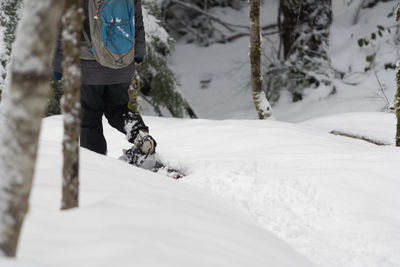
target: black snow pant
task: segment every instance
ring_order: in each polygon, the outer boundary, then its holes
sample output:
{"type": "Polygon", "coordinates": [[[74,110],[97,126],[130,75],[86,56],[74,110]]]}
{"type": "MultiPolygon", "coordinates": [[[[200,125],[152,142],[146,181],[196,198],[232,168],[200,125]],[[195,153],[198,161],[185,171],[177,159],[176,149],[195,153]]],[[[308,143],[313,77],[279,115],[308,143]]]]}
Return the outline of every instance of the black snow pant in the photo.
{"type": "Polygon", "coordinates": [[[144,124],[143,120],[139,114],[129,111],[128,106],[129,98],[128,91],[129,83],[122,84],[100,85],[90,85],[82,84],[81,96],[82,110],[82,118],[81,127],[80,146],[101,154],[107,154],[107,144],[103,132],[102,118],[104,114],[110,125],[126,135],[129,142],[133,143],[139,131],[140,130],[148,132],[148,127],[144,124]]]}

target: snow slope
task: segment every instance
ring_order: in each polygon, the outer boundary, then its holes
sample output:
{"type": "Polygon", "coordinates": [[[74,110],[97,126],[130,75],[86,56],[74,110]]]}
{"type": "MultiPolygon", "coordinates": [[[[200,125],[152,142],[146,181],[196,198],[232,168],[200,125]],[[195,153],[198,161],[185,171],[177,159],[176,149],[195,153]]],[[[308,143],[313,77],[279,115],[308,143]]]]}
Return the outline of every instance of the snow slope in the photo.
{"type": "MultiPolygon", "coordinates": [[[[384,70],[385,63],[394,63],[399,57],[394,18],[388,16],[398,2],[394,1],[379,4],[371,9],[362,9],[355,21],[356,10],[360,1],[339,1],[333,1],[333,23],[331,29],[329,54],[334,68],[345,73],[343,79],[333,80],[337,91],[333,96],[330,88],[307,89],[301,102],[292,103],[291,96],[283,91],[280,100],[273,106],[273,113],[279,122],[233,121],[204,121],[204,129],[189,121],[184,127],[179,124],[165,123],[164,128],[174,127],[176,132],[185,131],[186,127],[193,127],[191,134],[196,135],[194,142],[188,134],[169,137],[159,136],[173,150],[190,141],[197,144],[191,149],[179,148],[174,155],[185,154],[185,164],[177,156],[171,162],[188,168],[194,172],[185,182],[196,185],[233,200],[256,218],[267,229],[276,233],[302,253],[322,266],[400,266],[400,261],[397,255],[400,250],[399,218],[396,214],[400,198],[396,195],[400,188],[396,170],[399,160],[399,151],[391,146],[379,147],[362,141],[330,135],[330,131],[335,130],[366,137],[388,144],[394,145],[395,122],[393,114],[375,112],[385,111],[392,102],[395,89],[394,70],[384,70]],[[367,47],[360,48],[357,43],[358,38],[369,37],[372,32],[377,32],[377,25],[392,28],[392,33],[385,32],[367,47]],[[369,65],[364,58],[376,52],[376,59],[367,73],[363,69],[369,65]],[[298,123],[288,124],[281,121],[298,123]],[[208,173],[215,173],[210,178],[208,173]]],[[[192,44],[178,43],[176,51],[170,61],[181,83],[183,92],[198,115],[207,119],[256,119],[256,114],[251,97],[248,51],[249,38],[241,38],[230,44],[215,44],[202,49],[192,44]]],[[[221,19],[244,25],[248,24],[248,8],[239,11],[215,9],[221,19]]],[[[276,21],[278,0],[264,1],[261,16],[261,25],[267,25],[276,21]]],[[[277,36],[267,36],[263,41],[264,55],[269,56],[278,43],[277,36]]],[[[267,62],[268,57],[263,57],[263,63],[267,62]]]]}
{"type": "MultiPolygon", "coordinates": [[[[61,194],[61,139],[62,123],[61,116],[44,119],[40,145],[39,157],[31,201],[31,208],[25,224],[20,243],[18,261],[8,261],[0,259],[0,266],[55,266],[94,267],[107,266],[286,266],[314,266],[309,261],[295,252],[291,247],[271,233],[262,229],[248,216],[240,211],[227,201],[196,188],[190,187],[181,182],[134,167],[116,159],[105,157],[83,149],[81,160],[81,205],[79,209],[65,212],[59,211],[61,194]]],[[[116,143],[123,140],[119,135],[109,143],[116,143]]],[[[111,129],[107,128],[108,132],[113,133],[111,129]]]]}
{"type": "Polygon", "coordinates": [[[59,116],[48,118],[44,122],[30,213],[25,225],[19,250],[19,259],[15,262],[0,260],[0,266],[239,266],[311,266],[310,260],[318,266],[335,267],[363,267],[368,266],[395,267],[400,265],[400,215],[398,211],[400,207],[398,169],[400,151],[393,146],[394,130],[394,115],[387,113],[353,113],[320,118],[297,124],[274,121],[240,120],[213,121],[209,120],[186,120],[144,117],[158,143],[158,153],[165,161],[186,171],[188,176],[178,181],[133,167],[117,160],[123,148],[129,147],[122,134],[107,126],[105,130],[109,146],[109,156],[105,157],[82,149],[81,206],[78,210],[59,212],[61,184],[61,140],[62,122],[59,116]],[[359,140],[328,134],[334,129],[378,139],[392,145],[381,147],[359,140]]]}
{"type": "MultiPolygon", "coordinates": [[[[152,133],[159,142],[158,152],[174,166],[179,166],[188,172],[189,176],[179,182],[203,188],[233,201],[262,225],[266,229],[275,233],[285,240],[297,250],[321,266],[393,266],[400,266],[400,257],[398,253],[400,246],[400,216],[398,212],[400,207],[398,169],[400,158],[400,151],[393,146],[395,120],[393,114],[383,113],[351,113],[316,119],[298,124],[273,121],[242,121],[228,120],[222,121],[146,118],[152,133]],[[328,133],[332,130],[339,130],[383,141],[393,145],[381,147],[359,140],[335,136],[328,133]]],[[[126,143],[120,140],[109,153],[116,158],[126,143]]],[[[109,139],[117,140],[118,133],[109,132],[109,139]]]]}

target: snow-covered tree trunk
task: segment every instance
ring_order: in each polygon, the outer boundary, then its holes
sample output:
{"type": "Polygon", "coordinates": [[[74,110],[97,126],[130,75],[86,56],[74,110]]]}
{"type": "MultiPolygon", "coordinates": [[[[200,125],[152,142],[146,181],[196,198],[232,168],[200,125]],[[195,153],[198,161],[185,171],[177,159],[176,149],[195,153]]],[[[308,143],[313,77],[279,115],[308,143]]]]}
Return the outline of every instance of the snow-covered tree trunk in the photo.
{"type": "Polygon", "coordinates": [[[41,121],[46,105],[46,97],[49,86],[49,70],[52,46],[56,37],[63,1],[59,0],[25,0],[23,16],[17,31],[17,39],[13,47],[10,72],[11,85],[4,93],[0,108],[0,195],[0,254],[11,257],[15,257],[20,232],[24,218],[28,210],[28,203],[35,167],[41,121]]]}
{"type": "Polygon", "coordinates": [[[396,65],[396,74],[397,90],[394,99],[394,107],[397,120],[396,142],[396,146],[400,146],[400,60],[399,60],[396,65]]]}
{"type": "MultiPolygon", "coordinates": [[[[396,79],[397,89],[396,93],[394,97],[394,107],[397,120],[396,135],[396,146],[400,146],[400,60],[399,60],[396,65],[396,79]]],[[[400,20],[400,4],[398,4],[396,12],[396,21],[399,22],[400,20]]]]}
{"type": "Polygon", "coordinates": [[[16,28],[19,18],[19,12],[22,6],[22,0],[0,0],[0,25],[3,29],[3,42],[2,47],[4,50],[0,56],[0,91],[0,101],[1,99],[1,92],[4,88],[6,83],[5,81],[6,75],[6,66],[8,65],[10,58],[12,45],[15,39],[15,34],[16,28]]]}
{"type": "Polygon", "coordinates": [[[253,98],[258,115],[259,119],[268,119],[271,115],[271,107],[262,88],[261,63],[261,47],[260,24],[260,0],[249,0],[250,8],[250,51],[251,73],[251,81],[253,94],[253,98]]]}
{"type": "Polygon", "coordinates": [[[137,71],[135,71],[135,74],[131,82],[128,90],[129,98],[128,108],[133,112],[135,112],[139,114],[142,114],[142,106],[140,96],[140,80],[137,71]]]}
{"type": "Polygon", "coordinates": [[[80,102],[81,84],[80,49],[82,24],[83,18],[81,4],[81,0],[66,0],[65,11],[62,21],[63,26],[62,39],[64,59],[63,63],[64,85],[64,94],[62,104],[64,119],[64,127],[63,150],[64,157],[63,172],[63,180],[62,209],[70,209],[78,206],[79,202],[79,146],[81,106],[80,102]]]}

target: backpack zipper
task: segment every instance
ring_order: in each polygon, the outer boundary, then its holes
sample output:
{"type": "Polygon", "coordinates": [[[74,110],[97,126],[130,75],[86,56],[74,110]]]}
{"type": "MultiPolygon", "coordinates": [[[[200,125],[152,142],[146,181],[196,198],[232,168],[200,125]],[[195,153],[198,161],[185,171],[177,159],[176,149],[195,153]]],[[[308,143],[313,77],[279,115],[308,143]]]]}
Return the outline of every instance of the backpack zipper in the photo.
{"type": "Polygon", "coordinates": [[[99,19],[99,12],[101,8],[102,4],[103,6],[104,0],[98,0],[97,3],[97,7],[96,12],[94,16],[94,19],[97,20],[99,19]]]}

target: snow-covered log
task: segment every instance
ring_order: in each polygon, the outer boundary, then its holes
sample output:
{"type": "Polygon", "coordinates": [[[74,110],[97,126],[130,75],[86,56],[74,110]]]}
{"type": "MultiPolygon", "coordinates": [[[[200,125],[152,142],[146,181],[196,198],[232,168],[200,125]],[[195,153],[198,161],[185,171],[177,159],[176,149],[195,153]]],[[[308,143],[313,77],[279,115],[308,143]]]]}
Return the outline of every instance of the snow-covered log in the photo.
{"type": "Polygon", "coordinates": [[[52,46],[56,36],[58,23],[64,1],[58,0],[24,0],[23,16],[17,31],[17,39],[13,47],[10,71],[10,88],[5,90],[0,108],[0,195],[0,254],[11,257],[15,257],[21,227],[25,216],[28,210],[28,203],[35,166],[41,122],[45,110],[47,93],[49,86],[48,78],[52,46]]]}

